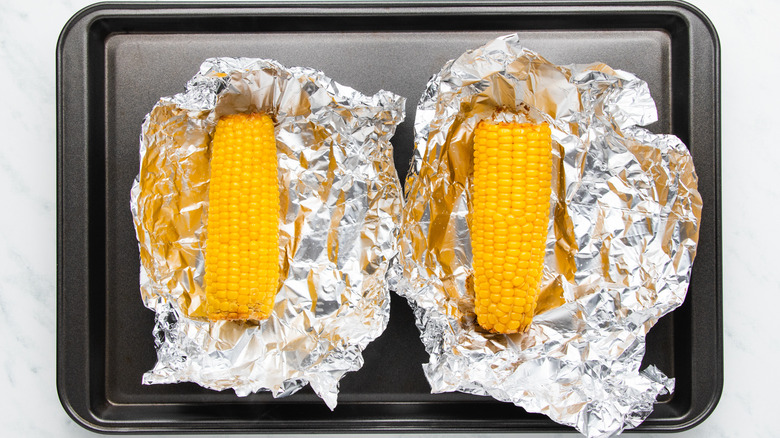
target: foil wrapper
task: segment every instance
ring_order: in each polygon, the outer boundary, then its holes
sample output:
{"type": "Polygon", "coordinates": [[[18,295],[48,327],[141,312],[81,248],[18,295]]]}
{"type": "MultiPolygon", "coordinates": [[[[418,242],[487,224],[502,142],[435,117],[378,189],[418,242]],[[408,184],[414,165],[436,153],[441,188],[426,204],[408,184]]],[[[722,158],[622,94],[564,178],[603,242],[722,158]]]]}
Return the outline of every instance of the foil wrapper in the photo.
{"type": "Polygon", "coordinates": [[[416,146],[406,184],[399,264],[393,267],[393,287],[410,302],[430,361],[422,366],[434,393],[454,391],[491,396],[574,427],[589,437],[609,437],[640,424],[650,413],[658,395],[673,391],[674,381],[652,365],[640,371],[647,333],[659,318],[677,308],[685,299],[697,243],[702,204],[692,159],[685,145],[673,135],[657,135],[639,127],[656,121],[656,109],[646,83],[629,73],[602,64],[558,66],[522,46],[516,34],[497,39],[450,62],[431,79],[419,103],[415,124],[416,146]],[[526,333],[510,335],[490,334],[478,326],[474,315],[472,253],[470,239],[473,129],[482,120],[549,122],[553,139],[552,195],[541,292],[533,322],[526,333]]]}
{"type": "Polygon", "coordinates": [[[357,370],[363,365],[362,350],[385,330],[389,317],[388,267],[397,256],[402,195],[389,140],[404,117],[405,99],[384,90],[370,97],[328,79],[322,72],[301,67],[286,68],[274,61],[242,58],[219,58],[206,60],[181,94],[161,99],[146,118],[140,139],[141,169],[131,191],[131,208],[139,244],[141,264],[140,289],[144,305],[156,312],[155,334],[158,362],[143,378],[143,384],[192,382],[217,390],[231,388],[240,396],[267,389],[276,397],[292,394],[308,383],[332,410],[337,404],[338,382],[347,372],[357,370]],[[210,140],[220,115],[256,111],[268,112],[275,119],[280,197],[280,286],[271,317],[262,322],[208,321],[205,316],[204,265],[208,203],[210,140]]]}

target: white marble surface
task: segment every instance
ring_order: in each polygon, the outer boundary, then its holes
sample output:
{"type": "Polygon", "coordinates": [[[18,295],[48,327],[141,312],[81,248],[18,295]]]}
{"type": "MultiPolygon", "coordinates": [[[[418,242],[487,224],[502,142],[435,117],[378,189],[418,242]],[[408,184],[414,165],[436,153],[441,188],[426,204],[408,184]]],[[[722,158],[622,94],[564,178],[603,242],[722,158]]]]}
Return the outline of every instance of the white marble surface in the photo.
{"type": "MultiPolygon", "coordinates": [[[[780,25],[780,2],[769,0],[696,0],[692,1],[710,17],[720,35],[722,54],[722,153],[724,337],[725,379],[723,395],[714,413],[700,426],[677,435],[685,437],[761,437],[780,436],[777,426],[780,386],[776,364],[780,361],[780,342],[777,335],[780,281],[776,276],[780,241],[777,231],[779,149],[774,132],[778,124],[775,112],[780,105],[780,25]]],[[[73,437],[94,435],[72,422],[60,405],[55,388],[56,236],[55,44],[61,28],[69,17],[91,2],[84,0],[0,0],[0,124],[5,140],[0,147],[0,203],[6,207],[0,214],[0,437],[58,436],[73,437]]]]}

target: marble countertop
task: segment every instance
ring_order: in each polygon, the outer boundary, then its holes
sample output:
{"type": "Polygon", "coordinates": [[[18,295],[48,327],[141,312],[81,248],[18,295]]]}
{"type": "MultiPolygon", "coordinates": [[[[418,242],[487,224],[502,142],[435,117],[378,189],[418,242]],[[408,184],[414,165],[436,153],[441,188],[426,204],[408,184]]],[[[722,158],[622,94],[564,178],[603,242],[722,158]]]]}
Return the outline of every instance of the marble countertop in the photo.
{"type": "MultiPolygon", "coordinates": [[[[11,208],[0,213],[0,410],[0,435],[7,437],[53,436],[74,437],[95,435],[72,422],[60,405],[55,385],[56,279],[56,219],[55,46],[60,31],[70,16],[91,2],[85,0],[27,1],[0,0],[0,84],[4,84],[0,107],[0,124],[6,139],[0,147],[0,201],[11,208]]],[[[693,437],[778,436],[774,423],[780,386],[775,376],[775,362],[780,361],[780,346],[775,325],[780,279],[775,274],[780,237],[764,231],[778,228],[778,192],[774,163],[780,163],[780,150],[775,136],[766,134],[777,128],[773,110],[780,100],[780,88],[776,82],[780,68],[780,25],[780,2],[769,0],[696,0],[692,2],[712,20],[720,36],[722,63],[722,191],[724,346],[725,375],[723,395],[714,413],[699,426],[676,436],[693,437]]]]}

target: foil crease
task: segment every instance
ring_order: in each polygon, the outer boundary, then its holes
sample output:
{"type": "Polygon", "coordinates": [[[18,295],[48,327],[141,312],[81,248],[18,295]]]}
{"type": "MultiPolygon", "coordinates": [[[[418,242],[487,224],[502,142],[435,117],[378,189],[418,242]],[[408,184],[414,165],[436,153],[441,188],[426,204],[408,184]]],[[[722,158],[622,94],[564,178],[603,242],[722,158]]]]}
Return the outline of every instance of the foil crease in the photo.
{"type": "Polygon", "coordinates": [[[658,396],[673,391],[674,381],[652,365],[640,371],[648,330],[663,316],[682,304],[686,294],[697,243],[702,204],[691,156],[683,142],[671,135],[656,135],[639,126],[657,121],[656,109],[646,83],[631,74],[602,64],[558,66],[522,46],[517,34],[501,37],[446,64],[430,81],[420,100],[415,123],[415,149],[406,183],[399,262],[393,269],[393,287],[410,302],[430,361],[422,366],[434,393],[453,391],[492,396],[573,427],[589,437],[608,437],[638,425],[649,415],[658,396]],[[540,303],[528,332],[504,336],[486,332],[477,325],[474,313],[470,238],[473,128],[483,119],[549,122],[553,134],[553,157],[551,206],[540,303]]]}
{"type": "Polygon", "coordinates": [[[144,120],[140,142],[140,170],[131,190],[131,206],[141,258],[140,289],[144,305],[157,313],[154,332],[158,359],[153,369],[143,375],[143,384],[193,382],[215,390],[232,388],[239,397],[267,389],[276,397],[289,395],[309,384],[332,410],[337,405],[338,382],[347,372],[357,370],[363,365],[362,350],[385,330],[390,315],[387,269],[397,256],[402,194],[389,140],[404,117],[405,99],[384,90],[370,97],[328,79],[322,72],[301,67],[286,68],[274,61],[243,58],[206,59],[183,93],[161,99],[144,120]],[[275,119],[280,197],[280,286],[271,317],[263,322],[209,321],[205,318],[204,265],[208,203],[210,140],[220,115],[256,111],[268,112],[275,119]]]}

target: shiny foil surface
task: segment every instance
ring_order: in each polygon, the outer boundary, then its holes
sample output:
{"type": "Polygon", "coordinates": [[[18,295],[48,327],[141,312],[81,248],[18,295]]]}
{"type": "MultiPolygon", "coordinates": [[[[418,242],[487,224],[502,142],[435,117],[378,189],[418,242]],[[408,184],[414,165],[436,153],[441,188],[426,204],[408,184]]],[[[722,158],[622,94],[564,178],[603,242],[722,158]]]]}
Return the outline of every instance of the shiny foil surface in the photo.
{"type": "Polygon", "coordinates": [[[336,406],[339,380],[348,372],[357,370],[363,365],[362,350],[385,330],[389,317],[388,266],[397,257],[402,195],[389,140],[404,117],[405,99],[384,90],[370,97],[333,81],[318,71],[301,67],[286,68],[274,61],[242,58],[214,58],[204,62],[183,93],[160,100],[144,120],[140,142],[140,171],[131,191],[131,208],[139,244],[141,264],[140,289],[144,304],[157,313],[154,331],[158,360],[154,368],[143,376],[143,384],[193,382],[217,390],[231,388],[240,396],[267,389],[276,397],[288,395],[309,384],[332,410],[336,406]],[[220,115],[258,111],[269,113],[275,121],[280,199],[280,283],[272,315],[266,321],[231,321],[209,322],[205,317],[204,259],[207,237],[210,141],[220,115]]]}
{"type": "Polygon", "coordinates": [[[430,361],[422,366],[434,393],[454,391],[491,396],[574,427],[588,437],[608,437],[638,425],[650,414],[658,395],[673,391],[674,381],[653,365],[640,370],[647,332],[660,318],[682,304],[686,294],[698,238],[702,204],[692,159],[685,145],[676,136],[655,134],[639,127],[656,121],[656,109],[646,83],[631,74],[602,64],[558,66],[522,46],[516,34],[497,39],[450,62],[431,79],[418,105],[414,156],[406,183],[399,262],[393,269],[393,285],[412,305],[430,361]],[[481,119],[548,122],[552,129],[553,157],[551,206],[540,300],[530,329],[521,335],[490,334],[475,324],[472,257],[470,237],[473,129],[481,119]]]}

